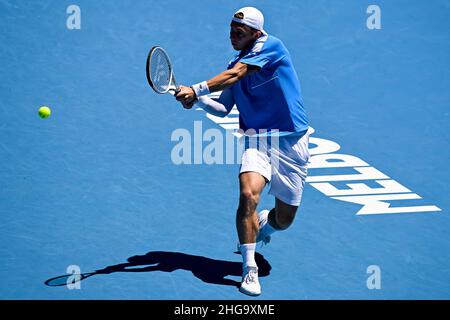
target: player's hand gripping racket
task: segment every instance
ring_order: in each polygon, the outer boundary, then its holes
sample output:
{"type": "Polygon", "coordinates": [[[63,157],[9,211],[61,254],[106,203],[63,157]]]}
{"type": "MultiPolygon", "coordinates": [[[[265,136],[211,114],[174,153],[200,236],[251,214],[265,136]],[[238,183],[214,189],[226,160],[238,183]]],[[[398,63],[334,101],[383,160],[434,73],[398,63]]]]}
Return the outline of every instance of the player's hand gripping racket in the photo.
{"type": "Polygon", "coordinates": [[[146,69],[147,79],[150,85],[154,91],[160,94],[169,93],[173,95],[177,94],[181,90],[177,87],[175,77],[173,71],[172,65],[168,56],[164,49],[159,46],[153,46],[149,52],[146,64],[146,69]]]}

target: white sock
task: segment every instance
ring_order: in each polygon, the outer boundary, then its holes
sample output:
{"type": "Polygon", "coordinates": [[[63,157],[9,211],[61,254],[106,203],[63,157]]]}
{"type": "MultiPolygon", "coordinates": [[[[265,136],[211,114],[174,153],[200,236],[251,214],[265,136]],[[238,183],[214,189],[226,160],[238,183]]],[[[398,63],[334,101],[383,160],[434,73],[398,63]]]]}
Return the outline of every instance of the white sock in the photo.
{"type": "Polygon", "coordinates": [[[243,267],[257,267],[257,265],[255,259],[256,243],[252,243],[248,244],[240,244],[240,250],[242,255],[243,261],[243,267]]]}

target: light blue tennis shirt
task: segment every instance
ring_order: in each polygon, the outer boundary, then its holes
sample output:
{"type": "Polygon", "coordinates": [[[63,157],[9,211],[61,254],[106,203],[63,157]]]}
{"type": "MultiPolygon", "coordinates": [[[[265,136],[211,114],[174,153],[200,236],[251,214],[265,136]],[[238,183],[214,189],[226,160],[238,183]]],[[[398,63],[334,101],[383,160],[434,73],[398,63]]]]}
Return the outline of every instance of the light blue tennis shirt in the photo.
{"type": "Polygon", "coordinates": [[[272,35],[263,35],[258,39],[250,50],[242,51],[229,63],[228,69],[232,68],[237,62],[259,67],[259,71],[246,76],[232,86],[233,97],[239,112],[240,128],[244,130],[253,129],[259,132],[263,129],[270,130],[276,129],[281,132],[301,132],[308,129],[308,120],[304,108],[300,85],[297,75],[293,66],[289,52],[281,41],[272,35]]]}

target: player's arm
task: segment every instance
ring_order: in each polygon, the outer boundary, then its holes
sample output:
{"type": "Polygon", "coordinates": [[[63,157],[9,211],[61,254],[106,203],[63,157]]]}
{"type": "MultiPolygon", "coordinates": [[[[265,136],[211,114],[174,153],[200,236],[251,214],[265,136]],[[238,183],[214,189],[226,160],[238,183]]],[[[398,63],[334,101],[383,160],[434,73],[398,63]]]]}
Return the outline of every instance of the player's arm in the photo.
{"type": "Polygon", "coordinates": [[[190,87],[180,86],[180,92],[176,95],[176,99],[181,102],[185,108],[191,108],[196,99],[210,93],[227,89],[246,76],[252,73],[259,71],[259,67],[253,66],[238,62],[232,68],[222,72],[209,80],[194,85],[190,87]]]}
{"type": "Polygon", "coordinates": [[[214,93],[216,94],[200,96],[195,104],[200,107],[210,114],[221,117],[224,117],[228,115],[232,109],[235,103],[231,89],[227,88],[220,92],[214,93]]]}
{"type": "Polygon", "coordinates": [[[222,91],[223,90],[230,87],[243,78],[249,74],[259,71],[258,67],[238,62],[234,66],[234,67],[223,72],[217,75],[206,82],[210,92],[222,91]]]}

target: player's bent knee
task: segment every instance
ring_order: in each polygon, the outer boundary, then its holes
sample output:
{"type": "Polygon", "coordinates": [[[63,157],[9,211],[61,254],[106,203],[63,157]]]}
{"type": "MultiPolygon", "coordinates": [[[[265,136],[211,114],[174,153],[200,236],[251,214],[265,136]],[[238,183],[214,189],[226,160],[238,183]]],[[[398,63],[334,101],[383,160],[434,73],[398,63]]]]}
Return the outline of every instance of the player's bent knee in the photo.
{"type": "Polygon", "coordinates": [[[275,222],[280,231],[288,228],[293,222],[295,218],[296,214],[296,208],[291,208],[291,210],[276,210],[275,218],[275,222]]]}
{"type": "Polygon", "coordinates": [[[290,224],[294,220],[296,213],[298,209],[298,206],[288,204],[284,202],[277,198],[276,197],[275,209],[276,213],[277,221],[279,220],[281,224],[290,224]]]}
{"type": "Polygon", "coordinates": [[[290,226],[293,222],[294,221],[295,215],[291,217],[277,217],[276,220],[277,226],[279,229],[280,230],[284,230],[290,227],[290,226]]]}

